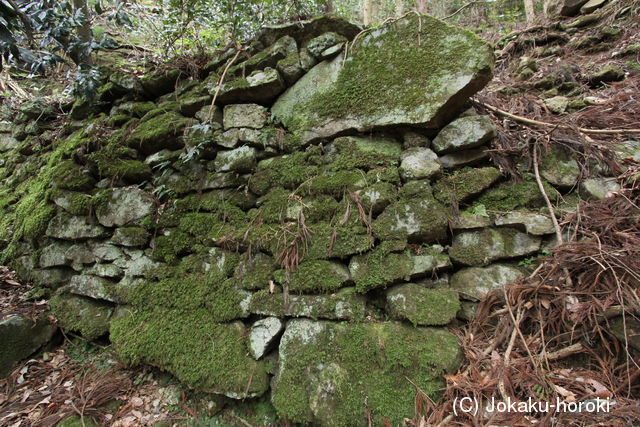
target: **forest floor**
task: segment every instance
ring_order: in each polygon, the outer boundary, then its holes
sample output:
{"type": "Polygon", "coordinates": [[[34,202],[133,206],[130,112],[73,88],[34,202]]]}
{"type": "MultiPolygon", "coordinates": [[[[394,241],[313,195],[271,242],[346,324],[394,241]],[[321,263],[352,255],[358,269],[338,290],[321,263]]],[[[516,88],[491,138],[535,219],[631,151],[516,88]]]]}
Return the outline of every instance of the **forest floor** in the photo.
{"type": "MultiPolygon", "coordinates": [[[[493,160],[508,174],[519,176],[518,162],[535,166],[551,142],[564,145],[577,155],[586,177],[596,165],[610,167],[622,189],[602,201],[580,202],[578,211],[555,210],[564,242],[539,264],[533,275],[482,301],[476,320],[457,331],[466,357],[460,372],[447,378],[447,387],[440,402],[432,402],[418,392],[415,418],[405,425],[529,425],[534,423],[568,425],[637,425],[640,421],[640,360],[628,342],[636,337],[618,335],[609,320],[621,315],[628,322],[636,322],[640,307],[640,167],[632,155],[615,158],[618,147],[640,141],[640,16],[623,12],[626,2],[582,27],[576,24],[581,18],[536,27],[510,35],[484,35],[499,46],[495,79],[472,101],[477,110],[491,115],[501,131],[492,151],[493,160]],[[557,396],[568,402],[600,398],[612,401],[610,413],[528,414],[509,413],[487,418],[487,413],[453,415],[455,400],[467,396],[480,398],[513,396],[523,400],[530,395],[544,400],[557,396]],[[608,66],[624,72],[614,80],[598,81],[593,77],[608,66]],[[558,114],[547,100],[560,96],[567,98],[566,112],[558,114]]],[[[9,377],[0,381],[0,426],[52,426],[69,417],[79,425],[103,425],[124,426],[184,423],[188,425],[266,425],[274,414],[262,413],[258,405],[248,414],[231,407],[213,419],[222,401],[181,389],[172,377],[152,368],[128,369],[118,364],[107,343],[89,343],[73,336],[59,336],[58,342],[17,367],[9,377]]],[[[33,318],[47,309],[46,302],[31,294],[29,285],[20,283],[11,272],[0,269],[0,314],[17,313],[33,318]]]]}

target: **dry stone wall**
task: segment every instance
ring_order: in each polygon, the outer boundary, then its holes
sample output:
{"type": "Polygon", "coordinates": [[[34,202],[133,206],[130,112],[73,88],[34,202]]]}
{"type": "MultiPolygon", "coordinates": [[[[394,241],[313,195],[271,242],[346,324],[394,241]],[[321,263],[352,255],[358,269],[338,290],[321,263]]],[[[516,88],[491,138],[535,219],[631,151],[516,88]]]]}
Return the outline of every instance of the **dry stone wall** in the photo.
{"type": "MultiPolygon", "coordinates": [[[[57,113],[45,104],[29,103],[1,126],[3,256],[23,278],[33,281],[48,297],[61,326],[91,339],[108,334],[120,358],[130,365],[149,364],[170,372],[187,386],[239,400],[267,395],[281,419],[324,425],[365,425],[365,412],[379,425],[386,418],[396,423],[413,414],[415,385],[435,399],[447,373],[455,372],[461,358],[458,343],[446,327],[472,318],[477,300],[522,275],[528,259],[554,246],[553,230],[535,181],[509,182],[490,160],[486,148],[497,133],[490,119],[468,109],[464,102],[490,80],[493,64],[492,48],[472,34],[427,16],[412,15],[369,32],[333,17],[266,29],[244,52],[226,51],[206,66],[201,79],[188,78],[175,70],[139,77],[112,73],[93,101],[77,100],[65,122],[54,121],[57,113]]],[[[542,166],[549,196],[556,197],[576,185],[578,177],[572,160],[559,152],[542,166]]]]}

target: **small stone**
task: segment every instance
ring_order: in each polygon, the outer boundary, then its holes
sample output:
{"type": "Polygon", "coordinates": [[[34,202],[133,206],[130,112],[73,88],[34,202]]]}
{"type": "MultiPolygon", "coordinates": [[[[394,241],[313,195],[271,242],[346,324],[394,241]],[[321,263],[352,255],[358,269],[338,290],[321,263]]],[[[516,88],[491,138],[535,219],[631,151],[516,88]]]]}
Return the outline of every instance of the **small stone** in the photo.
{"type": "Polygon", "coordinates": [[[581,182],[580,187],[581,192],[586,198],[595,199],[603,199],[609,197],[615,193],[620,191],[621,187],[615,178],[590,178],[581,182]]]}
{"type": "Polygon", "coordinates": [[[488,228],[480,231],[474,231],[462,232],[454,237],[453,242],[449,251],[449,255],[453,261],[464,265],[479,266],[486,265],[495,260],[522,256],[531,254],[540,251],[541,238],[536,236],[531,236],[510,228],[500,228],[498,229],[488,228]]]}
{"type": "Polygon", "coordinates": [[[410,274],[413,277],[422,276],[426,274],[431,274],[439,270],[451,267],[452,265],[448,256],[443,253],[434,253],[436,254],[424,255],[416,255],[412,256],[413,262],[413,268],[410,274]]]}
{"type": "Polygon", "coordinates": [[[574,187],[580,175],[580,168],[575,158],[568,150],[558,146],[554,146],[549,152],[541,154],[540,168],[540,172],[543,178],[553,185],[562,189],[568,190],[574,187]]]}
{"type": "Polygon", "coordinates": [[[100,300],[104,300],[116,303],[120,303],[120,299],[114,294],[114,284],[106,279],[100,277],[87,275],[78,275],[72,277],[69,286],[70,292],[77,295],[85,296],[100,300]]]}
{"type": "Polygon", "coordinates": [[[256,104],[232,104],[224,107],[223,123],[225,131],[232,128],[243,128],[260,129],[264,127],[268,119],[268,111],[266,108],[256,104]]]}
{"type": "Polygon", "coordinates": [[[326,59],[327,56],[324,52],[328,49],[337,45],[343,45],[347,41],[346,37],[345,37],[334,32],[327,32],[309,41],[306,47],[311,54],[320,60],[326,59]]]}
{"type": "Polygon", "coordinates": [[[85,244],[74,244],[66,251],[65,256],[71,263],[73,268],[78,271],[82,270],[84,264],[89,264],[94,263],[96,259],[90,248],[85,244]]]}
{"type": "Polygon", "coordinates": [[[199,111],[195,113],[195,118],[202,122],[209,122],[212,124],[222,125],[223,121],[223,115],[222,111],[219,106],[215,105],[207,105],[202,107],[199,111]]]}
{"type": "Polygon", "coordinates": [[[101,243],[94,245],[92,251],[98,260],[111,262],[115,260],[124,256],[122,250],[116,246],[108,243],[101,243]]]}
{"type": "Polygon", "coordinates": [[[456,316],[457,311],[460,309],[457,292],[451,289],[429,289],[414,283],[407,283],[395,287],[386,292],[386,298],[387,310],[392,318],[400,320],[408,320],[415,326],[434,326],[445,325],[451,322],[456,316]]]}
{"type": "Polygon", "coordinates": [[[625,76],[625,72],[621,69],[612,65],[610,65],[605,67],[599,71],[593,74],[588,77],[589,83],[592,86],[597,86],[602,83],[606,83],[624,80],[625,76]]]}
{"type": "Polygon", "coordinates": [[[486,294],[493,290],[498,290],[502,288],[506,285],[514,282],[518,277],[522,277],[522,273],[518,268],[508,265],[496,264],[484,268],[474,267],[462,269],[452,275],[450,283],[451,287],[459,291],[462,298],[478,301],[482,299],[486,294]]]}
{"type": "Polygon", "coordinates": [[[149,239],[149,234],[144,228],[140,227],[127,227],[116,229],[112,238],[110,239],[113,244],[124,246],[131,247],[145,246],[149,239]]]}
{"type": "Polygon", "coordinates": [[[63,213],[58,213],[50,222],[46,231],[46,236],[67,240],[77,240],[101,237],[105,234],[105,230],[102,226],[91,224],[87,217],[73,216],[63,213]]]}
{"type": "MultiPolygon", "coordinates": [[[[270,102],[278,95],[283,92],[286,86],[284,81],[276,69],[270,68],[255,71],[245,78],[232,80],[227,83],[223,83],[218,95],[217,101],[221,103],[240,102],[257,102],[261,103],[270,102]]],[[[218,77],[214,76],[215,80],[210,83],[209,90],[211,94],[216,94],[218,83],[218,77]]]]}
{"type": "Polygon", "coordinates": [[[155,201],[151,194],[137,188],[132,187],[130,188],[117,188],[112,190],[105,200],[98,204],[96,208],[96,215],[100,223],[106,227],[121,226],[136,222],[149,215],[154,211],[155,205],[155,201]]]}
{"type": "Polygon", "coordinates": [[[218,152],[216,159],[214,161],[214,165],[216,172],[226,172],[249,173],[255,169],[256,165],[256,149],[248,146],[243,146],[233,150],[218,152]]]}
{"type": "Polygon", "coordinates": [[[493,220],[488,216],[481,215],[475,214],[466,214],[466,213],[459,216],[452,220],[451,225],[454,230],[463,230],[481,228],[489,227],[493,225],[493,220]]]}
{"type": "Polygon", "coordinates": [[[112,264],[96,264],[89,268],[84,270],[84,274],[93,275],[105,278],[118,278],[122,277],[124,273],[122,269],[116,265],[112,264]]]}
{"type": "Polygon", "coordinates": [[[469,150],[466,150],[445,155],[440,157],[439,161],[444,168],[447,169],[457,168],[461,167],[474,165],[489,158],[489,155],[487,151],[483,149],[473,149],[469,150]]]}
{"type": "Polygon", "coordinates": [[[284,323],[279,319],[275,317],[269,317],[256,321],[251,327],[249,337],[249,347],[253,357],[257,360],[261,358],[272,348],[280,334],[284,329],[284,323]]]}
{"type": "Polygon", "coordinates": [[[522,225],[528,234],[539,235],[551,234],[555,232],[555,229],[551,218],[540,214],[523,212],[513,212],[505,214],[499,215],[495,218],[495,225],[499,226],[510,225],[522,225]]]}
{"type": "Polygon", "coordinates": [[[0,378],[3,378],[10,374],[12,368],[21,360],[29,356],[35,352],[52,338],[55,328],[46,317],[41,317],[34,322],[30,319],[16,315],[12,315],[0,321],[0,341],[2,344],[0,347],[0,378]]]}
{"type": "Polygon", "coordinates": [[[568,106],[569,102],[569,98],[562,96],[557,96],[545,99],[544,102],[548,109],[552,112],[556,114],[561,114],[565,112],[568,106]]]}
{"type": "Polygon", "coordinates": [[[1,135],[0,133],[0,152],[4,152],[9,151],[18,147],[20,143],[17,139],[12,136],[11,135],[2,133],[1,135]]]}
{"type": "Polygon", "coordinates": [[[441,130],[432,143],[432,147],[435,152],[439,154],[445,154],[453,152],[475,148],[484,144],[495,137],[497,133],[495,126],[488,116],[469,116],[460,118],[450,123],[441,130]]]}
{"type": "Polygon", "coordinates": [[[285,304],[284,296],[280,293],[271,294],[267,291],[262,291],[252,294],[249,300],[249,313],[270,316],[307,317],[316,319],[320,318],[334,320],[362,320],[365,315],[365,306],[366,300],[362,295],[358,295],[354,288],[344,288],[333,294],[311,295],[299,295],[293,294],[289,295],[288,304],[285,304]]]}
{"type": "Polygon", "coordinates": [[[405,150],[401,155],[400,175],[405,180],[429,178],[439,173],[441,169],[441,165],[438,161],[438,157],[431,149],[419,147],[416,147],[405,150]]]}
{"type": "Polygon", "coordinates": [[[43,268],[68,265],[68,261],[65,254],[71,245],[70,243],[60,242],[55,242],[47,246],[42,249],[39,260],[39,266],[43,268]]]}

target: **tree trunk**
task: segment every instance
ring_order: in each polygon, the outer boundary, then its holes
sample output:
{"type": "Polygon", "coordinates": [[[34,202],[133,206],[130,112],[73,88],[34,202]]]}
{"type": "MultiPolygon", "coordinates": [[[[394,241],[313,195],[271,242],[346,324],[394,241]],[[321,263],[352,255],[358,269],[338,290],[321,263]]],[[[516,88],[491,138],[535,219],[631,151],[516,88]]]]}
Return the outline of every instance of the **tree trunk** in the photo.
{"type": "Polygon", "coordinates": [[[372,18],[372,0],[363,0],[362,3],[363,22],[364,26],[368,26],[371,24],[372,18]]]}
{"type": "Polygon", "coordinates": [[[77,30],[78,36],[83,46],[81,47],[76,59],[73,60],[78,64],[81,63],[91,63],[91,44],[93,40],[90,18],[91,16],[89,8],[86,0],[73,0],[74,9],[81,11],[85,18],[83,23],[77,30]]]}
{"type": "Polygon", "coordinates": [[[404,13],[404,4],[403,0],[396,0],[395,5],[395,11],[396,17],[399,17],[403,15],[404,13]]]}
{"type": "Polygon", "coordinates": [[[416,0],[416,10],[420,13],[426,14],[428,13],[427,4],[426,0],[416,0]]]}
{"type": "Polygon", "coordinates": [[[534,22],[535,18],[534,4],[534,0],[524,0],[525,13],[526,17],[527,24],[531,25],[534,22]]]}

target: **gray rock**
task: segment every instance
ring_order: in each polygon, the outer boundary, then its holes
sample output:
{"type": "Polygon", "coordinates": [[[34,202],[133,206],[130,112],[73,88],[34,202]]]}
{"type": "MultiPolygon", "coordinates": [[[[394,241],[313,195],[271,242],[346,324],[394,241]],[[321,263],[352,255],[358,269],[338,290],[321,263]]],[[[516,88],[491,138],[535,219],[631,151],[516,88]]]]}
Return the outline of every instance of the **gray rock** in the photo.
{"type": "Polygon", "coordinates": [[[88,245],[84,244],[73,244],[65,253],[66,259],[70,261],[73,269],[80,272],[85,264],[91,264],[95,262],[96,258],[91,249],[88,245]]]}
{"type": "Polygon", "coordinates": [[[66,252],[72,244],[64,242],[54,242],[47,246],[42,249],[39,260],[39,266],[43,268],[60,266],[64,266],[69,264],[68,260],[65,255],[66,252]]]}
{"type": "Polygon", "coordinates": [[[0,321],[0,341],[2,344],[0,347],[0,378],[4,378],[10,374],[13,367],[21,360],[31,355],[51,339],[56,328],[49,321],[45,315],[35,321],[16,315],[12,315],[0,321]]]}
{"type": "Polygon", "coordinates": [[[431,274],[436,271],[447,268],[452,266],[450,259],[445,253],[434,253],[433,254],[423,255],[416,255],[412,256],[413,262],[413,268],[410,274],[411,277],[422,276],[426,274],[431,274]]]}
{"type": "Polygon", "coordinates": [[[289,36],[295,39],[298,45],[302,46],[307,44],[312,39],[328,32],[333,32],[345,37],[350,40],[354,38],[362,29],[357,25],[334,15],[323,15],[311,19],[264,27],[258,37],[261,42],[265,45],[271,45],[283,36],[289,36]]]}
{"type": "Polygon", "coordinates": [[[310,53],[318,59],[321,60],[325,59],[323,52],[329,48],[338,45],[343,45],[347,40],[347,38],[334,32],[329,32],[321,35],[309,41],[306,47],[310,53]]]}
{"type": "Polygon", "coordinates": [[[114,261],[114,264],[124,270],[124,274],[129,277],[146,277],[153,269],[157,268],[160,264],[153,261],[146,256],[141,256],[134,259],[126,260],[122,259],[114,261]]]}
{"type": "Polygon", "coordinates": [[[324,138],[329,138],[349,130],[365,131],[378,127],[403,124],[437,128],[456,113],[466,99],[484,86],[491,77],[493,62],[492,49],[477,37],[429,16],[409,15],[391,24],[383,25],[360,38],[347,59],[341,54],[330,62],[322,62],[311,70],[277,100],[272,109],[274,116],[305,143],[324,138]],[[406,57],[416,58],[414,68],[407,62],[406,57]],[[417,35],[417,28],[423,28],[423,34],[417,35]],[[401,44],[397,42],[397,37],[404,37],[401,44]]]}
{"type": "Polygon", "coordinates": [[[565,112],[569,104],[569,98],[562,96],[555,96],[555,97],[544,99],[545,104],[550,111],[556,114],[561,114],[565,112]]]}
{"type": "Polygon", "coordinates": [[[74,216],[64,213],[58,213],[50,222],[46,231],[46,236],[67,240],[77,240],[102,237],[106,231],[102,226],[92,224],[87,217],[74,216]]]}
{"type": "Polygon", "coordinates": [[[590,178],[580,182],[580,189],[582,196],[591,199],[604,199],[621,190],[621,188],[615,178],[590,178]]]}
{"type": "Polygon", "coordinates": [[[47,268],[45,269],[35,269],[30,272],[29,277],[30,279],[35,285],[55,289],[68,284],[73,274],[73,270],[62,268],[47,268]]]}
{"type": "Polygon", "coordinates": [[[555,232],[555,229],[552,221],[550,217],[535,213],[519,212],[510,212],[510,213],[498,215],[495,219],[495,225],[499,226],[510,225],[522,225],[528,234],[537,235],[551,234],[555,232]]]}
{"type": "Polygon", "coordinates": [[[248,309],[251,314],[282,317],[307,317],[316,319],[320,318],[334,320],[364,320],[366,299],[356,293],[354,288],[344,288],[333,294],[313,295],[302,295],[290,294],[287,305],[282,293],[271,294],[266,291],[262,291],[252,294],[248,302],[248,309]]]}
{"type": "Polygon", "coordinates": [[[506,285],[514,282],[518,277],[522,277],[522,273],[518,268],[508,265],[496,264],[484,268],[474,267],[462,269],[452,275],[450,283],[451,287],[459,291],[462,298],[478,301],[491,291],[501,289],[506,285]]]}
{"type": "Polygon", "coordinates": [[[546,0],[544,3],[544,7],[545,15],[551,18],[561,16],[573,16],[577,14],[582,6],[588,1],[586,0],[546,0]]]}
{"type": "Polygon", "coordinates": [[[439,157],[439,161],[445,169],[449,169],[461,167],[474,165],[489,158],[488,152],[483,149],[472,149],[463,151],[452,153],[439,157]]]}
{"type": "MultiPolygon", "coordinates": [[[[266,68],[262,70],[255,71],[245,78],[236,79],[226,83],[223,83],[218,95],[217,101],[224,104],[234,102],[249,102],[264,103],[269,102],[283,92],[286,86],[284,81],[277,70],[272,68],[266,68]]],[[[209,83],[209,90],[212,95],[216,93],[218,84],[218,79],[215,75],[215,79],[209,83]]]]}
{"type": "Polygon", "coordinates": [[[490,263],[495,260],[517,257],[531,254],[539,251],[541,244],[541,238],[536,236],[531,236],[510,228],[504,228],[496,229],[488,228],[480,231],[474,231],[462,232],[454,237],[453,242],[449,251],[449,255],[453,261],[461,264],[475,266],[482,266],[490,263]]]}
{"type": "Polygon", "coordinates": [[[20,143],[18,140],[9,134],[0,133],[0,152],[4,152],[9,151],[18,147],[20,143]]]}
{"type": "Polygon", "coordinates": [[[266,108],[256,104],[232,104],[224,107],[223,125],[225,130],[233,128],[243,128],[260,129],[264,127],[268,119],[268,112],[266,108]]]}
{"type": "Polygon", "coordinates": [[[149,239],[149,234],[144,228],[140,227],[127,227],[116,229],[111,239],[111,243],[122,246],[133,247],[145,246],[149,239]]]}
{"type": "Polygon", "coordinates": [[[377,182],[362,190],[356,192],[359,196],[362,203],[366,209],[371,211],[374,215],[379,214],[397,198],[397,194],[396,187],[392,184],[385,182],[377,182]]]}
{"type": "Polygon", "coordinates": [[[462,214],[452,220],[451,225],[454,230],[464,230],[489,227],[494,224],[492,219],[488,216],[479,215],[475,214],[462,214]]]}
{"type": "Polygon", "coordinates": [[[583,5],[580,9],[580,13],[584,14],[588,14],[591,13],[606,4],[608,0],[589,0],[588,2],[583,5]]]}
{"type": "Polygon", "coordinates": [[[122,269],[116,265],[112,264],[96,264],[89,268],[84,270],[84,274],[97,276],[105,278],[118,278],[122,277],[124,273],[122,269]]]}
{"type": "Polygon", "coordinates": [[[195,186],[194,190],[201,189],[201,190],[220,189],[238,187],[247,184],[248,178],[245,176],[238,175],[237,173],[215,173],[207,176],[200,186],[195,186]]]}
{"type": "Polygon", "coordinates": [[[219,106],[215,105],[206,105],[199,110],[195,115],[196,120],[197,118],[201,123],[208,122],[212,124],[222,125],[223,121],[223,115],[222,111],[219,106]]]}
{"type": "Polygon", "coordinates": [[[115,285],[111,282],[101,277],[86,275],[78,275],[72,277],[69,286],[69,291],[74,294],[78,295],[85,296],[99,300],[103,300],[117,303],[121,302],[119,297],[115,295],[115,285]]]}
{"type": "Polygon", "coordinates": [[[116,188],[111,191],[106,200],[99,204],[96,208],[96,215],[98,220],[103,226],[110,227],[118,226],[119,227],[136,222],[153,213],[155,206],[154,198],[148,193],[135,187],[129,188],[116,188]]]}
{"type": "Polygon", "coordinates": [[[488,116],[469,116],[457,119],[450,123],[441,130],[433,141],[432,146],[433,150],[439,154],[445,154],[458,151],[466,150],[478,147],[495,137],[497,133],[495,126],[488,116]]]}
{"type": "Polygon", "coordinates": [[[432,326],[445,325],[451,322],[460,308],[457,292],[451,289],[429,289],[414,283],[408,283],[394,287],[386,292],[386,301],[387,311],[393,319],[402,320],[408,320],[415,326],[432,326]]]}
{"type": "Polygon", "coordinates": [[[449,213],[445,207],[433,198],[426,197],[422,200],[418,199],[407,202],[400,202],[388,206],[376,219],[373,223],[374,234],[381,239],[399,239],[408,238],[415,241],[432,242],[443,238],[447,235],[449,213]]]}
{"type": "Polygon", "coordinates": [[[439,173],[441,169],[441,165],[436,154],[428,148],[417,147],[413,148],[410,148],[401,153],[400,175],[405,180],[429,178],[434,176],[439,173]]]}
{"type": "Polygon", "coordinates": [[[228,151],[219,151],[214,161],[214,165],[216,172],[226,172],[249,173],[255,169],[256,165],[256,149],[248,146],[241,146],[241,147],[228,151]]]}
{"type": "Polygon", "coordinates": [[[92,251],[98,260],[110,262],[115,260],[124,256],[124,254],[120,248],[109,243],[100,243],[94,245],[92,251]]]}
{"type": "Polygon", "coordinates": [[[249,347],[253,357],[257,360],[263,357],[274,345],[281,332],[284,330],[284,323],[279,319],[275,317],[270,317],[256,321],[251,327],[249,335],[249,347]]]}
{"type": "Polygon", "coordinates": [[[563,189],[570,189],[575,186],[580,174],[580,168],[573,155],[563,148],[555,146],[547,153],[541,154],[540,168],[540,172],[543,178],[553,185],[563,189]]]}

